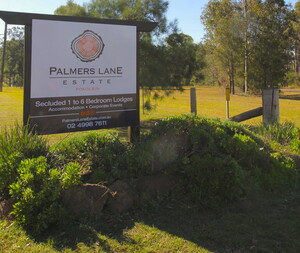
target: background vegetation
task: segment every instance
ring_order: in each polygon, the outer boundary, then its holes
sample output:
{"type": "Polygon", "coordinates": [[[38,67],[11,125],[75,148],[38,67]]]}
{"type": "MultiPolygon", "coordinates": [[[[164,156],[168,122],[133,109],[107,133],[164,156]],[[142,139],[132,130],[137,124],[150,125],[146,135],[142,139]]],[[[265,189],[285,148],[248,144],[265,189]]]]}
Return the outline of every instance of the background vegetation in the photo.
{"type": "MultiPolygon", "coordinates": [[[[293,8],[285,4],[284,0],[241,0],[237,1],[225,0],[210,0],[200,16],[206,30],[206,36],[201,43],[195,44],[190,36],[184,34],[178,29],[176,20],[167,20],[166,13],[168,6],[168,0],[145,0],[127,1],[119,0],[113,1],[109,0],[101,1],[92,0],[81,6],[69,0],[66,4],[57,8],[54,14],[88,17],[141,20],[158,22],[158,27],[152,34],[140,34],[140,86],[150,90],[154,87],[171,87],[179,89],[185,85],[221,85],[230,84],[232,94],[237,90],[245,92],[258,92],[265,87],[280,87],[290,85],[299,85],[299,2],[293,8]]],[[[23,63],[24,29],[12,26],[8,31],[8,39],[4,80],[7,86],[23,86],[23,63]]],[[[2,51],[3,41],[1,42],[0,51],[2,51]]],[[[144,102],[149,104],[149,99],[144,102]]]]}

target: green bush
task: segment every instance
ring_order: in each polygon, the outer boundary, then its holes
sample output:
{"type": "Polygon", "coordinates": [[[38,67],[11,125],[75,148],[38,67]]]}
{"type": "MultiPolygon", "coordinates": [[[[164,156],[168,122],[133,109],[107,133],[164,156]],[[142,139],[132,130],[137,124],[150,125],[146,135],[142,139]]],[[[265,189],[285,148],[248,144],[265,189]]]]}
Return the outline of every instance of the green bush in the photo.
{"type": "Polygon", "coordinates": [[[241,184],[243,177],[242,170],[235,160],[228,156],[226,157],[219,157],[213,156],[209,154],[205,154],[204,156],[195,155],[191,156],[188,163],[184,166],[185,172],[184,171],[187,187],[194,198],[203,201],[209,201],[213,200],[217,201],[222,200],[229,200],[238,197],[243,193],[243,189],[241,184]]]}
{"type": "MultiPolygon", "coordinates": [[[[150,130],[148,134],[143,135],[140,142],[132,144],[122,143],[119,138],[110,134],[96,133],[90,133],[65,140],[49,149],[44,140],[35,135],[27,129],[17,128],[0,136],[0,188],[2,197],[12,197],[15,202],[13,211],[18,223],[38,234],[51,224],[61,222],[64,212],[59,203],[61,190],[81,183],[80,173],[90,170],[92,175],[87,182],[96,183],[103,181],[110,183],[118,179],[132,179],[147,175],[164,174],[177,174],[181,180],[180,188],[200,202],[230,200],[240,197],[247,190],[256,187],[273,191],[296,186],[299,181],[299,175],[292,160],[272,151],[271,147],[247,128],[237,123],[189,115],[185,115],[158,121],[150,130]]],[[[276,140],[280,140],[299,150],[299,129],[287,124],[284,129],[291,130],[272,130],[267,130],[276,140]]]]}
{"type": "Polygon", "coordinates": [[[15,126],[10,129],[8,129],[0,134],[0,199],[2,198],[7,199],[9,196],[9,185],[13,183],[18,177],[17,169],[21,161],[28,158],[35,158],[41,156],[45,156],[48,154],[49,148],[45,140],[36,135],[36,134],[27,127],[22,127],[16,124],[15,126]]]}
{"type": "Polygon", "coordinates": [[[97,183],[103,181],[112,181],[121,177],[122,171],[120,170],[124,169],[123,158],[124,160],[123,154],[127,152],[128,148],[128,145],[123,143],[115,136],[105,133],[90,133],[74,137],[61,142],[56,145],[52,149],[55,155],[57,162],[60,166],[73,161],[78,163],[82,166],[82,170],[91,170],[93,173],[92,179],[89,183],[97,183]]]}
{"type": "Polygon", "coordinates": [[[34,233],[38,233],[46,229],[49,224],[56,223],[60,220],[61,208],[58,203],[61,189],[59,180],[60,178],[60,174],[58,170],[50,169],[45,157],[41,156],[41,157],[23,160],[18,167],[18,179],[10,185],[10,194],[15,201],[12,214],[14,214],[18,223],[34,233]]]}
{"type": "Polygon", "coordinates": [[[60,178],[60,182],[62,189],[67,189],[73,186],[80,185],[81,183],[81,179],[80,172],[82,167],[79,163],[75,162],[69,162],[61,172],[60,178]]]}
{"type": "Polygon", "coordinates": [[[299,86],[300,84],[300,79],[298,74],[294,72],[289,72],[285,75],[284,84],[286,86],[299,86]]]}
{"type": "Polygon", "coordinates": [[[294,187],[295,183],[290,183],[290,180],[296,182],[299,176],[290,160],[272,154],[271,148],[266,144],[256,135],[245,127],[237,123],[188,115],[173,117],[164,120],[158,121],[149,134],[144,139],[152,149],[154,168],[159,169],[160,173],[178,173],[185,182],[186,189],[197,199],[202,200],[210,200],[233,199],[239,197],[244,191],[257,186],[261,188],[272,190],[278,190],[287,187],[294,187]]]}
{"type": "Polygon", "coordinates": [[[290,144],[290,148],[294,151],[300,154],[300,139],[293,139],[290,144]]]}
{"type": "Polygon", "coordinates": [[[79,172],[81,167],[78,163],[72,162],[68,163],[62,170],[53,169],[49,164],[46,157],[41,156],[36,158],[22,160],[17,170],[18,174],[16,181],[9,186],[10,190],[9,192],[14,202],[12,215],[15,215],[17,222],[32,233],[37,234],[48,228],[49,225],[63,222],[65,215],[65,211],[60,202],[60,198],[61,190],[77,185],[81,183],[79,172]]]}
{"type": "Polygon", "coordinates": [[[12,213],[15,215],[17,223],[25,227],[30,231],[34,233],[38,233],[44,230],[49,224],[61,222],[64,211],[59,203],[59,199],[62,189],[66,189],[71,186],[80,184],[81,180],[79,172],[82,166],[75,162],[70,162],[63,164],[58,163],[56,157],[52,155],[46,141],[37,135],[27,127],[23,127],[16,125],[0,134],[0,199],[7,199],[11,198],[15,204],[12,213]]]}

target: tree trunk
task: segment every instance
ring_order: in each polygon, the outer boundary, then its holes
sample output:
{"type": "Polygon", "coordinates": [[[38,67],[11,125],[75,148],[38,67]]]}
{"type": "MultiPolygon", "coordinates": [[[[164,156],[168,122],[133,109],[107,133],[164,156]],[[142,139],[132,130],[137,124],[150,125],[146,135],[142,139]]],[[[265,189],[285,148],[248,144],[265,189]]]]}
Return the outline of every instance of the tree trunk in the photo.
{"type": "Polygon", "coordinates": [[[295,40],[294,47],[294,70],[296,74],[299,74],[299,45],[298,40],[295,40]]]}
{"type": "Polygon", "coordinates": [[[245,22],[244,39],[244,75],[244,89],[245,95],[248,91],[248,30],[247,32],[248,26],[247,13],[248,11],[247,0],[244,0],[244,18],[245,22]]]}
{"type": "Polygon", "coordinates": [[[232,73],[233,87],[233,93],[231,94],[235,94],[235,68],[233,63],[232,65],[232,73]]]}

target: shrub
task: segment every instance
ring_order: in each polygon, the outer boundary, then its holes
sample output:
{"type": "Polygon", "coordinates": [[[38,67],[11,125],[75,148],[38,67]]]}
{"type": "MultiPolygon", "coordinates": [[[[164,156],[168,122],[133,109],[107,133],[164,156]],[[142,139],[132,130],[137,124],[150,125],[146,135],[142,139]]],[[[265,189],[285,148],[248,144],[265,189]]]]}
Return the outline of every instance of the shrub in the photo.
{"type": "Polygon", "coordinates": [[[60,183],[62,188],[65,189],[69,188],[73,186],[80,185],[81,183],[81,179],[80,172],[82,167],[79,163],[75,162],[69,162],[61,172],[60,179],[60,183]]]}
{"type": "Polygon", "coordinates": [[[300,79],[298,74],[294,72],[288,72],[285,77],[284,82],[285,86],[299,86],[300,82],[300,79]]]}
{"type": "Polygon", "coordinates": [[[46,156],[49,150],[49,148],[45,140],[36,135],[32,130],[27,127],[22,127],[16,124],[12,129],[8,129],[0,134],[0,197],[5,198],[5,199],[9,197],[9,185],[13,183],[18,177],[17,169],[20,163],[24,159],[31,158],[35,158],[41,156],[46,156]]]}
{"type": "Polygon", "coordinates": [[[207,154],[203,156],[194,155],[190,157],[190,161],[185,167],[185,174],[187,186],[193,197],[201,201],[211,201],[230,200],[237,197],[241,196],[243,192],[241,183],[243,178],[242,170],[235,160],[230,157],[218,157],[207,154]]]}
{"type": "Polygon", "coordinates": [[[60,204],[59,200],[62,188],[63,190],[81,183],[79,172],[81,167],[78,163],[72,162],[68,163],[62,171],[51,168],[46,157],[41,156],[37,158],[26,159],[21,162],[18,168],[18,177],[16,181],[10,185],[10,189],[9,193],[15,202],[12,214],[14,214],[18,223],[32,233],[37,234],[46,229],[49,225],[61,223],[65,217],[65,210],[60,204]]]}
{"type": "Polygon", "coordinates": [[[127,145],[122,143],[117,137],[106,133],[89,133],[83,135],[68,139],[60,143],[53,147],[53,151],[57,159],[57,163],[61,166],[71,161],[75,161],[81,165],[82,169],[94,171],[91,183],[97,183],[101,181],[112,181],[121,177],[121,171],[124,165],[123,162],[123,155],[128,149],[127,145]]]}
{"type": "Polygon", "coordinates": [[[293,139],[290,144],[290,148],[294,151],[300,154],[300,139],[293,139]]]}
{"type": "Polygon", "coordinates": [[[143,139],[152,149],[154,167],[160,170],[160,173],[178,173],[185,182],[186,189],[197,199],[202,200],[212,200],[233,199],[241,195],[244,191],[257,185],[262,188],[272,190],[281,189],[285,187],[293,187],[294,183],[289,183],[292,178],[296,179],[299,176],[290,160],[277,156],[272,154],[272,149],[257,136],[247,128],[237,123],[188,115],[184,115],[177,117],[172,117],[157,122],[150,134],[143,139]]]}
{"type": "Polygon", "coordinates": [[[57,201],[60,196],[60,182],[59,184],[60,172],[54,169],[50,169],[46,158],[41,156],[41,157],[23,160],[20,164],[18,170],[19,177],[16,182],[12,183],[10,186],[10,194],[16,203],[13,206],[14,209],[12,214],[14,214],[18,223],[34,233],[38,233],[45,229],[48,225],[59,221],[60,213],[61,209],[57,201]]]}
{"type": "Polygon", "coordinates": [[[289,145],[292,150],[300,155],[300,128],[295,127],[293,131],[293,138],[290,142],[290,145],[289,145]]]}

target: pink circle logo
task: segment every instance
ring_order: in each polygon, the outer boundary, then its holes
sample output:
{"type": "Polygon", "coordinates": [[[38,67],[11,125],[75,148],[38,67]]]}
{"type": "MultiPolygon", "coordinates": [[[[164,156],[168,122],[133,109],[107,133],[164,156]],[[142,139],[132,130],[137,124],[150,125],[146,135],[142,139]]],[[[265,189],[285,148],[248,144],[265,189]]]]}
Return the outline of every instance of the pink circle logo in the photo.
{"type": "Polygon", "coordinates": [[[101,37],[93,31],[87,30],[73,40],[71,46],[72,51],[81,61],[85,62],[89,62],[93,61],[98,58],[99,58],[102,53],[104,48],[104,44],[101,37]]]}

